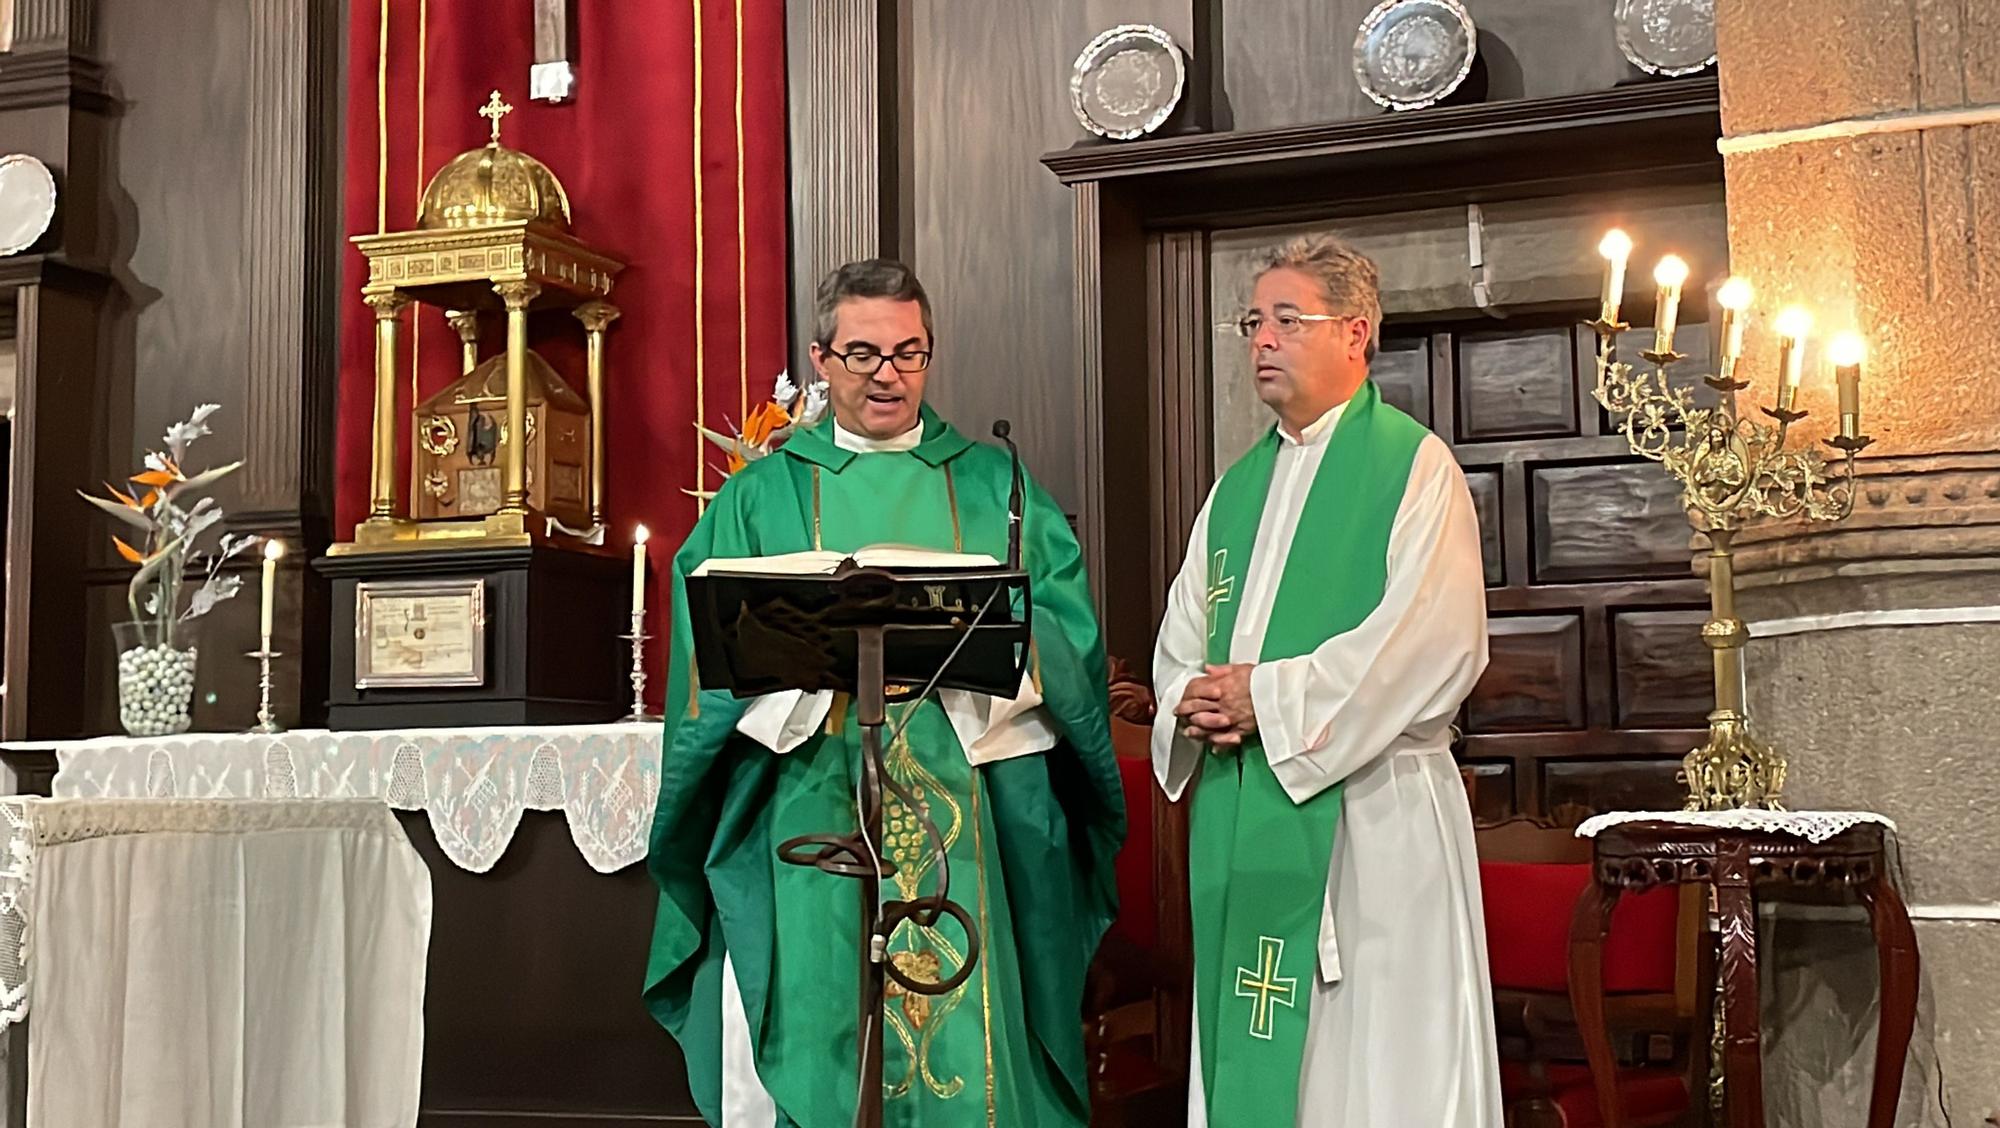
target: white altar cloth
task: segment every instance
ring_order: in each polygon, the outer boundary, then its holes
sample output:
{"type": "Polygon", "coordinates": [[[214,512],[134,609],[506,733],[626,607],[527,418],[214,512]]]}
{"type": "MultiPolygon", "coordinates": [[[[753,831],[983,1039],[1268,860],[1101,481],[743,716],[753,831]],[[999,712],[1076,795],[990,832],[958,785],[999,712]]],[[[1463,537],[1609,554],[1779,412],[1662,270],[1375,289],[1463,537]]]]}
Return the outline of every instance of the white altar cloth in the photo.
{"type": "Polygon", "coordinates": [[[275,734],[190,734],[158,738],[110,737],[84,741],[19,743],[6,748],[54,749],[60,766],[52,788],[55,797],[310,798],[380,798],[398,810],[425,811],[444,855],[466,870],[485,873],[495,865],[511,841],[526,810],[563,811],[574,842],[592,868],[608,874],[645,858],[658,787],[663,725],[656,723],[448,728],[369,732],[294,731],[275,734]]]}
{"type": "Polygon", "coordinates": [[[162,1128],[400,1128],[416,1123],[421,1076],[425,971],[432,916],[429,873],[389,809],[379,801],[46,800],[10,797],[0,800],[8,841],[0,884],[0,973],[10,1022],[33,1007],[28,1054],[27,1128],[128,1125],[162,1128]]]}

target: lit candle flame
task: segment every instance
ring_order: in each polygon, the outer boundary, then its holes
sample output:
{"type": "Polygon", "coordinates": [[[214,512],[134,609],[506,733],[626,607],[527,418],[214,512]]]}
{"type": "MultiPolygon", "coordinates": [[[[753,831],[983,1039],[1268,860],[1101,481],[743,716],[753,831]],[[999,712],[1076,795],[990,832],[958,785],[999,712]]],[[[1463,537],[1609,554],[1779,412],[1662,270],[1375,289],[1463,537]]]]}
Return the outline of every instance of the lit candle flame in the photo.
{"type": "Polygon", "coordinates": [[[1829,356],[1835,367],[1848,367],[1861,365],[1866,356],[1866,343],[1858,333],[1846,332],[1835,337],[1829,345],[1829,356]]]}
{"type": "Polygon", "coordinates": [[[1776,318],[1775,329],[1782,336],[1794,342],[1802,343],[1810,333],[1813,326],[1813,318],[1810,312],[1802,307],[1793,306],[1785,309],[1776,318]]]}
{"type": "Polygon", "coordinates": [[[1754,297],[1753,288],[1747,280],[1736,276],[1731,276],[1718,289],[1716,299],[1725,309],[1737,312],[1741,312],[1749,307],[1754,297]]]}
{"type": "Polygon", "coordinates": [[[642,524],[635,527],[634,544],[645,544],[649,539],[649,530],[642,524]]]}
{"type": "Polygon", "coordinates": [[[1633,247],[1632,239],[1621,229],[1613,228],[1604,235],[1598,247],[1599,254],[1608,259],[1623,260],[1628,257],[1633,247]]]}
{"type": "Polygon", "coordinates": [[[1656,283],[1664,287],[1679,287],[1684,284],[1688,276],[1689,270],[1687,263],[1676,255],[1667,255],[1660,260],[1655,269],[1654,276],[1656,283]]]}
{"type": "Polygon", "coordinates": [[[268,539],[265,543],[263,554],[267,560],[278,560],[284,555],[285,549],[282,541],[274,539],[268,539]]]}

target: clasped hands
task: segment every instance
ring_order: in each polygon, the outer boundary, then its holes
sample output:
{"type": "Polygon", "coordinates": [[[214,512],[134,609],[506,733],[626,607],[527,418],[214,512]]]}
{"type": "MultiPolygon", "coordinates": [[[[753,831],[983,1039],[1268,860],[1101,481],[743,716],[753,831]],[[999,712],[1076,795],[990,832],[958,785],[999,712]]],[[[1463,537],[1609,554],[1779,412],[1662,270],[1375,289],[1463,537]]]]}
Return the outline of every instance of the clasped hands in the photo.
{"type": "Polygon", "coordinates": [[[1243,663],[1230,665],[1205,665],[1206,673],[1188,683],[1174,711],[1185,737],[1208,744],[1212,751],[1220,752],[1239,748],[1246,737],[1258,731],[1251,695],[1250,675],[1254,665],[1243,663]]]}

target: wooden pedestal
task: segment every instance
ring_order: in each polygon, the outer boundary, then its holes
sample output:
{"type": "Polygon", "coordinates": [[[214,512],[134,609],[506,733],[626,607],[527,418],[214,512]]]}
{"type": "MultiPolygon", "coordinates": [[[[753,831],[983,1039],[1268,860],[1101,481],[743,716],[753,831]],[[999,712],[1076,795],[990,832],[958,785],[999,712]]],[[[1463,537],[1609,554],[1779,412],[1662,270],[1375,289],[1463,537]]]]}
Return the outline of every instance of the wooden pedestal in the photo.
{"type": "Polygon", "coordinates": [[[338,730],[468,725],[595,723],[616,720],[630,710],[629,644],[616,637],[629,631],[629,564],[610,556],[536,546],[360,554],[319,558],[313,565],[331,581],[333,606],[327,727],[338,730]],[[484,683],[477,686],[392,686],[356,689],[357,585],[368,581],[476,580],[484,582],[485,642],[484,683]]]}

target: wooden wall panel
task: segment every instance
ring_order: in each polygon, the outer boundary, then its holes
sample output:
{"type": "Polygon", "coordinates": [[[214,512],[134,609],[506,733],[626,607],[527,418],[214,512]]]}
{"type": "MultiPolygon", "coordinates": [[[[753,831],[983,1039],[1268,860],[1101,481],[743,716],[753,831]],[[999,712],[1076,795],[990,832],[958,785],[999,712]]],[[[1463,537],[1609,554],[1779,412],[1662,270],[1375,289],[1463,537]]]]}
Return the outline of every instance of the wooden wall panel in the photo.
{"type": "Polygon", "coordinates": [[[1689,568],[1691,533],[1682,509],[1680,486],[1657,465],[1632,462],[1613,464],[1556,465],[1536,468],[1532,474],[1535,576],[1541,582],[1569,582],[1620,578],[1686,575],[1689,568]]]}
{"type": "Polygon", "coordinates": [[[1458,336],[1459,439],[1468,442],[1571,435],[1577,431],[1577,387],[1572,362],[1572,336],[1568,326],[1539,329],[1466,333],[1458,336]]]}
{"type": "Polygon", "coordinates": [[[1468,734],[1583,728],[1585,724],[1581,619],[1575,615],[1547,616],[1495,616],[1488,621],[1490,665],[1466,705],[1468,734]]]}
{"type": "Polygon", "coordinates": [[[1708,614],[1703,608],[1675,610],[1617,610],[1610,616],[1617,679],[1616,724],[1629,728],[1667,728],[1699,726],[1714,703],[1711,663],[1699,631],[1708,614]]]}
{"type": "MultiPolygon", "coordinates": [[[[1647,759],[1606,759],[1550,760],[1542,762],[1541,798],[1544,811],[1557,812],[1567,808],[1596,812],[1616,810],[1678,810],[1687,793],[1684,786],[1676,780],[1679,758],[1651,758],[1647,759]]],[[[1699,742],[1698,738],[1690,738],[1689,747],[1699,742]]]]}
{"type": "MultiPolygon", "coordinates": [[[[1260,0],[1253,4],[1224,4],[1224,73],[1231,111],[1238,128],[1253,129],[1368,116],[1385,112],[1367,99],[1356,83],[1350,62],[1356,29],[1377,0],[1260,0]]],[[[1479,29],[1477,71],[1467,80],[1468,94],[1483,88],[1488,101],[1606,89],[1638,75],[1617,51],[1611,20],[1612,5],[1601,0],[1483,0],[1469,9],[1479,29]]]]}
{"type": "Polygon", "coordinates": [[[1370,377],[1379,388],[1384,401],[1404,411],[1428,427],[1432,425],[1431,386],[1432,375],[1430,351],[1422,338],[1392,338],[1383,342],[1369,370],[1370,377]]]}
{"type": "Polygon", "coordinates": [[[1497,468],[1483,468],[1465,467],[1464,471],[1480,527],[1483,566],[1486,584],[1491,588],[1505,583],[1503,528],[1504,518],[1501,497],[1501,471],[1497,468]]]}
{"type": "Polygon", "coordinates": [[[899,61],[905,111],[899,126],[902,252],[929,288],[935,307],[939,351],[926,397],[967,433],[983,437],[994,418],[1009,417],[1030,472],[1071,514],[1082,510],[1081,475],[1072,453],[1091,438],[1074,408],[1077,384],[1071,193],[1039,164],[1042,153],[1096,140],[1078,126],[1068,101],[1071,61],[1096,33],[1122,22],[1154,22],[1187,43],[1195,37],[1194,18],[1207,0],[1066,0],[1062,3],[930,3],[906,4],[899,61]]]}

